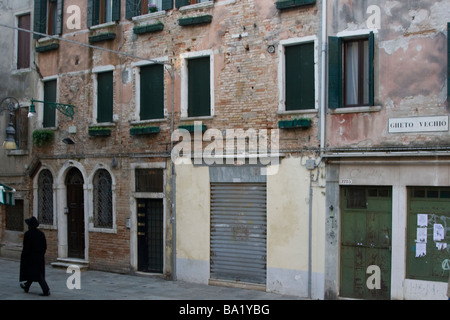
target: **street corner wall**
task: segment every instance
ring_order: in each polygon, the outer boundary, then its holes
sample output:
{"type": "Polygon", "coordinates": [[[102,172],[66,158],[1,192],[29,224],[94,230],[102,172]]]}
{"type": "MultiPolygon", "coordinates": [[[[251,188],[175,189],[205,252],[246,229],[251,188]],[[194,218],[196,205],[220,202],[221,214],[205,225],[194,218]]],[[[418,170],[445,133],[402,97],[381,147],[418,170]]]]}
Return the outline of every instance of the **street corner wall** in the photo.
{"type": "Polygon", "coordinates": [[[324,177],[320,170],[308,171],[305,166],[305,159],[300,157],[289,157],[281,161],[277,174],[268,176],[267,189],[267,267],[267,291],[304,297],[308,296],[309,240],[309,204],[312,203],[312,270],[312,296],[319,299],[323,298],[324,260],[324,215],[325,191],[320,185],[324,185],[324,177]],[[310,176],[311,172],[317,182],[312,182],[312,200],[310,196],[310,176]]]}
{"type": "Polygon", "coordinates": [[[209,170],[207,166],[195,167],[191,164],[181,164],[176,166],[176,231],[176,273],[177,279],[191,282],[207,284],[209,279],[210,241],[210,201],[209,178],[209,170]]]}
{"type": "Polygon", "coordinates": [[[330,145],[337,147],[347,146],[362,147],[394,145],[395,146],[431,145],[436,146],[445,145],[450,137],[448,132],[430,132],[413,135],[398,134],[389,132],[389,120],[410,117],[448,116],[447,89],[447,27],[450,5],[449,1],[348,1],[336,0],[329,3],[330,15],[328,24],[330,35],[342,36],[373,31],[375,35],[374,62],[374,105],[371,110],[346,112],[339,110],[330,112],[327,130],[330,145]]]}

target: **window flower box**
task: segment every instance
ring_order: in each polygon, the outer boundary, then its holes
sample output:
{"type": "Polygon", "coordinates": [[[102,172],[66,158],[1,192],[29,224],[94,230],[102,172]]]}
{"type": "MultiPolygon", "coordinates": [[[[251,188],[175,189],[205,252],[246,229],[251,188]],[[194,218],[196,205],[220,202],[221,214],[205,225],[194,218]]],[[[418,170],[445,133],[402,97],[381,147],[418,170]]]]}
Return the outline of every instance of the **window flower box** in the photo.
{"type": "Polygon", "coordinates": [[[311,127],[311,119],[296,119],[292,120],[287,120],[279,121],[279,128],[282,129],[289,129],[300,128],[307,129],[311,127]]]}
{"type": "Polygon", "coordinates": [[[111,130],[110,128],[98,127],[92,127],[88,129],[88,132],[89,136],[110,136],[111,134],[111,130]]]}
{"type": "Polygon", "coordinates": [[[160,128],[156,126],[137,126],[139,127],[134,127],[130,128],[130,134],[133,135],[142,135],[155,134],[160,132],[160,128]]]}

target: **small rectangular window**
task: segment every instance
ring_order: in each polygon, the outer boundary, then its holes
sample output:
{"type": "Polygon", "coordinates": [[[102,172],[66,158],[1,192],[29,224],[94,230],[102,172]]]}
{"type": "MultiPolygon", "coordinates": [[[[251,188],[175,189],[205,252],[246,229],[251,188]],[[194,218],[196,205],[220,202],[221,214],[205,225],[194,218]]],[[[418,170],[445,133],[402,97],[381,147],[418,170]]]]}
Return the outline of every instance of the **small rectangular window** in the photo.
{"type": "MultiPolygon", "coordinates": [[[[43,127],[46,128],[56,127],[56,110],[53,105],[44,102],[43,113],[43,127]]],[[[56,102],[57,94],[57,80],[44,81],[44,101],[49,102],[56,102]]]]}
{"type": "Polygon", "coordinates": [[[163,192],[163,183],[164,179],[163,174],[164,171],[161,169],[135,169],[135,186],[136,192],[159,192],[157,193],[163,192]]]}
{"type": "Polygon", "coordinates": [[[17,231],[24,231],[23,227],[24,217],[23,212],[24,208],[24,204],[22,200],[15,199],[15,205],[13,206],[5,206],[6,210],[6,230],[17,231]]]}
{"type": "Polygon", "coordinates": [[[140,68],[140,120],[160,119],[164,118],[164,70],[163,65],[156,64],[154,65],[144,66],[140,68]]]}

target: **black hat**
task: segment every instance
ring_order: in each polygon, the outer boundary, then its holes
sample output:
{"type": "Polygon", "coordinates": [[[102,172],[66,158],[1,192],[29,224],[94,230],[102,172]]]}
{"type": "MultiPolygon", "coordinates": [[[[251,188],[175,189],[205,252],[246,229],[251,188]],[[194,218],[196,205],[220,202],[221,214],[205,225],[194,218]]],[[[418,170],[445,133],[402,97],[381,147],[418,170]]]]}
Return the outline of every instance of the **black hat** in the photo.
{"type": "Polygon", "coordinates": [[[35,227],[35,228],[39,226],[39,223],[37,219],[34,216],[28,219],[25,219],[26,224],[30,227],[35,227]]]}

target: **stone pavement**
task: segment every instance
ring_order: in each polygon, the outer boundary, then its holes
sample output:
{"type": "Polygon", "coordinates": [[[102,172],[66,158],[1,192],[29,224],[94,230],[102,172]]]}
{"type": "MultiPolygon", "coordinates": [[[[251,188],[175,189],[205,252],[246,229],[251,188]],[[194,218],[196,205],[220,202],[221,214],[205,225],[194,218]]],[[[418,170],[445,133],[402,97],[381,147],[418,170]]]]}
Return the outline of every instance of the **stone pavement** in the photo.
{"type": "Polygon", "coordinates": [[[66,280],[73,274],[67,273],[65,269],[53,268],[49,264],[46,268],[46,279],[52,294],[48,297],[39,296],[41,289],[38,283],[34,282],[31,287],[29,293],[25,293],[19,286],[19,261],[11,260],[0,257],[0,300],[302,300],[298,297],[289,296],[252,290],[195,284],[179,281],[168,281],[156,276],[139,276],[104,272],[92,270],[83,271],[80,275],[81,289],[67,289],[66,280]]]}

